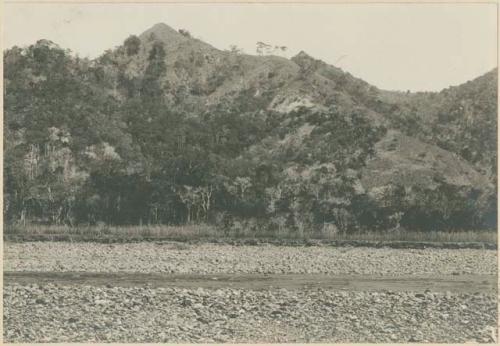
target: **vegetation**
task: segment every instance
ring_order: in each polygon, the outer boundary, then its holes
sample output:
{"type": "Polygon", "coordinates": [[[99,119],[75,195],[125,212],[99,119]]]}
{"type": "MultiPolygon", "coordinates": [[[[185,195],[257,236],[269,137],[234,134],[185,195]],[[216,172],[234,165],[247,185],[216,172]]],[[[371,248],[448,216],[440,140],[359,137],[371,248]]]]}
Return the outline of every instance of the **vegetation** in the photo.
{"type": "Polygon", "coordinates": [[[458,87],[450,87],[438,93],[394,94],[385,96],[388,103],[392,104],[392,108],[389,114],[395,126],[409,135],[418,137],[428,142],[434,143],[440,147],[455,153],[464,159],[474,164],[476,168],[496,182],[497,168],[497,101],[496,97],[497,73],[496,69],[472,81],[468,82],[458,87]]]}
{"type": "MultiPolygon", "coordinates": [[[[308,86],[313,76],[327,85],[334,80],[333,93],[318,107],[300,107],[284,112],[270,106],[278,89],[264,88],[285,75],[281,71],[295,62],[282,59],[284,65],[259,76],[262,87],[251,86],[207,106],[197,107],[195,101],[208,104],[216,90],[227,88],[239,66],[227,64],[204,82],[196,78],[211,69],[211,62],[218,53],[221,61],[255,61],[239,52],[210,51],[186,32],[182,32],[183,39],[193,40],[191,50],[172,52],[166,43],[150,33],[145,37],[130,36],[122,46],[92,61],[78,58],[49,41],[43,40],[24,48],[15,47],[4,52],[5,71],[4,182],[4,216],[9,229],[63,229],[94,232],[98,224],[105,224],[110,232],[179,232],[234,236],[271,235],[275,237],[349,238],[351,234],[385,234],[389,237],[406,237],[407,231],[423,231],[465,229],[490,229],[496,226],[496,119],[496,86],[481,79],[439,94],[413,95],[386,94],[332,67],[325,67],[302,56],[295,81],[308,86]],[[391,131],[400,131],[411,137],[441,148],[452,161],[472,174],[458,173],[465,183],[455,183],[446,170],[430,167],[434,186],[420,186],[410,179],[368,188],[362,182],[367,173],[367,163],[382,152],[376,146],[391,131]],[[211,225],[193,232],[194,224],[211,225]]],[[[392,155],[400,155],[397,147],[392,155]]]]}
{"type": "MultiPolygon", "coordinates": [[[[179,241],[215,240],[226,241],[236,239],[245,239],[265,242],[269,241],[278,240],[274,232],[253,232],[248,229],[236,230],[238,229],[226,230],[206,224],[168,226],[160,225],[113,226],[101,224],[92,226],[44,225],[9,225],[4,229],[4,234],[7,239],[16,239],[16,237],[27,237],[24,239],[43,240],[58,239],[68,241],[84,239],[93,240],[104,240],[108,239],[120,241],[148,239],[179,241]]],[[[298,241],[302,244],[306,244],[310,241],[350,241],[373,242],[424,242],[429,243],[433,242],[440,243],[446,242],[483,243],[493,244],[497,243],[497,233],[489,230],[458,230],[423,232],[411,232],[396,230],[391,232],[383,231],[366,231],[346,233],[325,233],[312,238],[298,238],[296,233],[291,230],[285,232],[279,239],[286,241],[298,241]]]]}

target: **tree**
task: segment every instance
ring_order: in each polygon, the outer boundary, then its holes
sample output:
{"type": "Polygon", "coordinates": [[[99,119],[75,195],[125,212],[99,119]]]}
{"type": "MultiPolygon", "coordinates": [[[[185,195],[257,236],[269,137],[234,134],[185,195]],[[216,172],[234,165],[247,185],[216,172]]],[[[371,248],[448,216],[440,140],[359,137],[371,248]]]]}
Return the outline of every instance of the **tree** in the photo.
{"type": "Polygon", "coordinates": [[[269,44],[260,41],[256,43],[256,50],[258,55],[266,55],[275,54],[279,52],[283,53],[287,50],[287,46],[279,46],[277,45],[273,46],[269,44]]]}
{"type": "Polygon", "coordinates": [[[200,198],[199,198],[202,210],[203,210],[205,220],[207,219],[212,205],[212,197],[214,190],[212,185],[208,185],[210,186],[206,186],[200,187],[195,191],[199,194],[200,198]]]}
{"type": "Polygon", "coordinates": [[[124,44],[126,51],[127,55],[130,56],[134,55],[138,53],[141,45],[141,41],[140,40],[137,36],[133,35],[131,35],[125,40],[124,44]]]}
{"type": "Polygon", "coordinates": [[[190,38],[191,38],[191,34],[188,30],[184,29],[179,29],[179,33],[184,36],[190,38]]]}
{"type": "Polygon", "coordinates": [[[263,42],[260,41],[256,43],[256,50],[258,55],[261,55],[270,54],[272,46],[263,42]]]}
{"type": "Polygon", "coordinates": [[[163,94],[161,86],[161,78],[166,72],[166,65],[165,60],[166,54],[163,42],[155,41],[150,51],[148,58],[148,64],[144,74],[141,91],[142,95],[148,98],[151,105],[157,105],[161,99],[160,98],[163,94]],[[151,99],[154,99],[153,103],[151,99]]]}
{"type": "Polygon", "coordinates": [[[231,53],[236,54],[241,54],[243,53],[243,49],[239,48],[238,46],[233,44],[234,45],[230,45],[229,50],[231,53]]]}

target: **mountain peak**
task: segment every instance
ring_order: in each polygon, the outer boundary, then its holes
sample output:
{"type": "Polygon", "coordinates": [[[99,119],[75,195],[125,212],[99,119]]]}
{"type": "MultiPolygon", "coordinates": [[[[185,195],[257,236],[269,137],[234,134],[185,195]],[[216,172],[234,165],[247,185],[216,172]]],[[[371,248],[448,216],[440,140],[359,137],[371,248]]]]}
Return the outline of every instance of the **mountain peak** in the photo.
{"type": "Polygon", "coordinates": [[[303,68],[307,66],[308,67],[314,66],[317,65],[318,61],[314,58],[305,52],[304,51],[300,51],[299,53],[291,58],[292,61],[298,65],[303,68]]]}
{"type": "Polygon", "coordinates": [[[315,60],[314,58],[305,52],[306,51],[301,50],[298,54],[291,58],[293,59],[291,60],[296,59],[308,59],[315,60]]]}
{"type": "Polygon", "coordinates": [[[171,27],[164,23],[157,23],[147,30],[139,36],[144,39],[149,39],[152,35],[157,39],[165,42],[172,41],[181,41],[187,39],[186,37],[171,27]]]}
{"type": "Polygon", "coordinates": [[[174,29],[168,25],[164,23],[161,22],[154,25],[149,29],[147,31],[158,33],[173,33],[178,34],[178,32],[174,29]]]}

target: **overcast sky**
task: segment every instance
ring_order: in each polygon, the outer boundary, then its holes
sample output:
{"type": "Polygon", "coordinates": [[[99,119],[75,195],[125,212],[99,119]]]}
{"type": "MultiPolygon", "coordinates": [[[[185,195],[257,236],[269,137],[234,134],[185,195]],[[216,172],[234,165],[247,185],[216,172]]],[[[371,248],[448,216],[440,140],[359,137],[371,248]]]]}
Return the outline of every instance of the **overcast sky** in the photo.
{"type": "Polygon", "coordinates": [[[494,4],[245,4],[15,4],[4,3],[4,48],[28,45],[42,38],[49,39],[81,56],[96,57],[105,50],[120,45],[129,34],[139,34],[158,22],[163,22],[176,29],[183,28],[219,49],[226,49],[233,43],[248,53],[255,54],[255,42],[261,41],[274,45],[287,46],[289,58],[302,50],[315,57],[335,65],[383,89],[398,90],[437,90],[473,79],[497,66],[497,8],[494,4]]]}

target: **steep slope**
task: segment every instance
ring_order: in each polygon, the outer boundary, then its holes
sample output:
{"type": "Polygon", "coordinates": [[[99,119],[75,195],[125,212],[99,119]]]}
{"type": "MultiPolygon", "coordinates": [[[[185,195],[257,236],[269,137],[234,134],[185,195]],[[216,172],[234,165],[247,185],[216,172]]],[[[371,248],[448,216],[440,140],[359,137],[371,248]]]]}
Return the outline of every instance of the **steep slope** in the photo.
{"type": "MultiPolygon", "coordinates": [[[[323,109],[335,103],[348,108],[360,103],[359,99],[372,87],[335,68],[315,60],[302,52],[290,60],[276,56],[255,56],[219,50],[197,39],[182,34],[163,24],[157,24],[138,37],[138,49],[131,54],[126,44],[103,56],[99,61],[107,67],[108,78],[123,91],[128,90],[128,95],[140,88],[141,79],[146,73],[151,62],[153,48],[160,50],[164,67],[160,77],[162,94],[171,106],[181,104],[182,108],[191,107],[194,111],[222,104],[246,110],[263,109],[290,112],[302,106],[310,108],[323,109]]],[[[372,117],[382,120],[373,113],[372,117]]]]}
{"type": "Polygon", "coordinates": [[[367,161],[362,181],[367,188],[381,187],[393,184],[422,186],[433,189],[442,181],[454,186],[478,188],[492,187],[487,178],[479,173],[468,163],[454,154],[435,146],[424,143],[417,139],[402,134],[398,131],[391,129],[375,146],[375,156],[367,161]]]}
{"type": "Polygon", "coordinates": [[[438,93],[407,93],[381,92],[381,99],[391,107],[387,109],[387,115],[393,126],[412,136],[417,137],[426,142],[431,143],[456,154],[472,164],[482,173],[487,175],[491,181],[496,182],[497,148],[497,68],[482,76],[461,85],[445,89],[438,93]]]}

